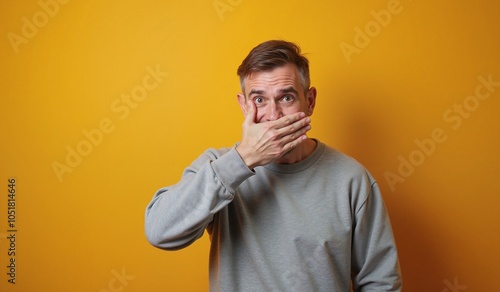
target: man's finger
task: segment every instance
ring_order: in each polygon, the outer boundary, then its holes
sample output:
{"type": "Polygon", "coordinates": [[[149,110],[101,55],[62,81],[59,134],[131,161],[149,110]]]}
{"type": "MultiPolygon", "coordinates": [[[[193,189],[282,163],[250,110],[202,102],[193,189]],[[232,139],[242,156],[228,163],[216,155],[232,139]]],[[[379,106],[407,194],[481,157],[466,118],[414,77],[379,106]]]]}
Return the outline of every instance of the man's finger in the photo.
{"type": "Polygon", "coordinates": [[[248,124],[255,124],[256,114],[255,104],[250,100],[248,100],[247,103],[247,109],[245,117],[245,123],[248,124]]]}
{"type": "Polygon", "coordinates": [[[300,113],[296,113],[289,115],[285,116],[277,120],[276,123],[277,129],[279,128],[283,128],[295,123],[298,121],[303,120],[306,116],[306,114],[302,112],[298,112],[300,113]]]}
{"type": "Polygon", "coordinates": [[[309,116],[303,115],[297,115],[289,116],[285,117],[288,119],[284,120],[283,120],[281,128],[277,129],[279,134],[282,136],[286,136],[292,134],[293,134],[302,130],[306,130],[306,131],[310,129],[310,124],[311,120],[309,116]]]}

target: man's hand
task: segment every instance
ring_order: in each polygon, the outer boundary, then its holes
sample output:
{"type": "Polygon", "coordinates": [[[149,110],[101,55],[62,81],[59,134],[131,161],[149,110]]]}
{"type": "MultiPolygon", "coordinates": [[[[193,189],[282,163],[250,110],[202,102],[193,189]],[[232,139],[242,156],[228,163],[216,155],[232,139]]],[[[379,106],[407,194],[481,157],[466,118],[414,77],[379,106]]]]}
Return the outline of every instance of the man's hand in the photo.
{"type": "Polygon", "coordinates": [[[248,108],[243,125],[243,137],[241,143],[235,148],[249,168],[252,169],[257,166],[265,165],[280,158],[285,154],[294,148],[307,138],[305,133],[311,129],[310,123],[310,119],[305,113],[301,112],[296,113],[285,116],[277,120],[259,123],[255,122],[257,111],[253,102],[249,101],[248,108]]]}

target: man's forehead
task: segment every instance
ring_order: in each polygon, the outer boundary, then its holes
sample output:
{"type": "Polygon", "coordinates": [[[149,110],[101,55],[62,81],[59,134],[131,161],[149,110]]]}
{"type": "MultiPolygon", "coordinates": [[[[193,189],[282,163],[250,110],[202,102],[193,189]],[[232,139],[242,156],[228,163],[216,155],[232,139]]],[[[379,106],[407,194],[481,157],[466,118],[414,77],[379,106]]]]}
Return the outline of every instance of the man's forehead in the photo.
{"type": "Polygon", "coordinates": [[[245,87],[247,92],[253,92],[269,90],[286,90],[290,91],[291,88],[297,91],[300,85],[300,81],[298,77],[297,70],[292,66],[288,68],[282,66],[268,71],[264,71],[254,72],[250,74],[246,77],[244,81],[245,87]]]}
{"type": "Polygon", "coordinates": [[[245,80],[254,80],[262,78],[266,78],[281,77],[279,76],[286,77],[284,76],[293,77],[297,77],[298,75],[298,71],[295,65],[291,64],[286,64],[269,70],[255,71],[251,72],[250,74],[245,77],[245,80]]]}

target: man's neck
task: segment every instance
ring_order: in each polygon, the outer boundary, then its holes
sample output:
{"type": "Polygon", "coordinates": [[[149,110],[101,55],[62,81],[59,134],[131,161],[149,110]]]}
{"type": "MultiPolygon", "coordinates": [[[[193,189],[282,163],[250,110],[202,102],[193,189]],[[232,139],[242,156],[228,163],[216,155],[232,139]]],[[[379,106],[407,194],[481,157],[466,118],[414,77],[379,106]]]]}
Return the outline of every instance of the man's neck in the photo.
{"type": "Polygon", "coordinates": [[[317,146],[317,142],[315,140],[308,138],[303,142],[298,145],[298,146],[275,161],[276,163],[283,164],[291,164],[299,162],[305,159],[311,155],[315,150],[317,146]]]}

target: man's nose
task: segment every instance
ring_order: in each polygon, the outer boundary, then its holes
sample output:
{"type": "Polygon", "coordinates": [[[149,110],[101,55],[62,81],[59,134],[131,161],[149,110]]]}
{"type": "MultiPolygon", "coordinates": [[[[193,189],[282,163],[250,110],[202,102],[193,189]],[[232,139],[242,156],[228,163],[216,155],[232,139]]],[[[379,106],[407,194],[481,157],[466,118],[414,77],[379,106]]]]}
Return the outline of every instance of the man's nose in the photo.
{"type": "Polygon", "coordinates": [[[280,106],[276,103],[274,102],[272,102],[268,104],[266,111],[266,120],[269,121],[273,121],[278,119],[282,117],[283,116],[282,113],[280,106]]]}

